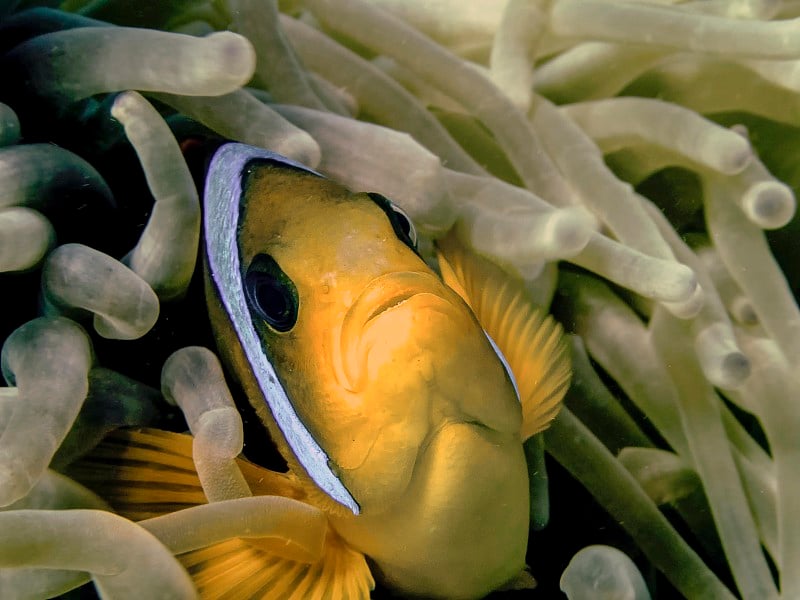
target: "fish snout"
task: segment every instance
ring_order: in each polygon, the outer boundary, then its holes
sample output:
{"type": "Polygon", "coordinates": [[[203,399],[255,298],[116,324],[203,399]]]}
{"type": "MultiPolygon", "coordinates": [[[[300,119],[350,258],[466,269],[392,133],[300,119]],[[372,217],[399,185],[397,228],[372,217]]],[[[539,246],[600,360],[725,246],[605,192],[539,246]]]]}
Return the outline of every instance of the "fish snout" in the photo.
{"type": "Polygon", "coordinates": [[[382,361],[392,361],[402,368],[402,361],[413,359],[411,352],[402,353],[402,349],[418,347],[422,340],[435,333],[438,322],[459,317],[464,308],[454,303],[447,293],[447,289],[432,272],[403,271],[380,275],[369,282],[346,312],[339,334],[338,355],[333,357],[334,363],[340,367],[337,372],[343,386],[350,391],[360,391],[366,383],[370,357],[374,368],[378,370],[382,361]]]}

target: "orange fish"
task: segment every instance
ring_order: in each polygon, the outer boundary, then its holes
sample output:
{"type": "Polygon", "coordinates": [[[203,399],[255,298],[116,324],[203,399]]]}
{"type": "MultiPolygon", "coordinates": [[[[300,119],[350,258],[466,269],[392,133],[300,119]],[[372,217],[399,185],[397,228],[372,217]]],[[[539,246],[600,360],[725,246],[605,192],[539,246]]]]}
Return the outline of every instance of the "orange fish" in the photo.
{"type": "MultiPolygon", "coordinates": [[[[571,374],[560,327],[530,303],[521,284],[490,262],[466,251],[451,234],[438,242],[441,277],[428,267],[416,250],[416,235],[410,219],[386,198],[374,193],[356,194],[286,158],[240,144],[226,144],[217,151],[208,170],[204,200],[206,279],[209,311],[221,358],[240,382],[265,427],[289,465],[290,473],[283,475],[240,461],[253,492],[291,496],[321,508],[329,517],[330,534],[321,563],[304,565],[242,540],[233,540],[182,557],[205,598],[366,598],[373,583],[364,555],[381,581],[399,593],[430,598],[478,598],[512,581],[524,571],[529,524],[529,484],[522,442],[547,426],[557,413],[571,374]],[[277,580],[293,582],[280,593],[269,584],[277,580]]],[[[104,484],[111,504],[133,518],[144,518],[206,501],[194,474],[188,437],[152,431],[123,433],[105,443],[81,469],[104,484]],[[174,470],[183,472],[181,490],[168,482],[174,470]],[[113,474],[97,475],[102,464],[113,468],[113,474]]]]}

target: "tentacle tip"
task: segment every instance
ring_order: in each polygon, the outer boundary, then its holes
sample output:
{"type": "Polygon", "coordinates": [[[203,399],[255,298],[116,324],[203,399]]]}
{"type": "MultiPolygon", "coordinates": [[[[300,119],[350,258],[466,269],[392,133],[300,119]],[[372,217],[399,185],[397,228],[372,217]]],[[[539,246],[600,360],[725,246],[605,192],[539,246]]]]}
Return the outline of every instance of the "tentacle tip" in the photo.
{"type": "Polygon", "coordinates": [[[704,374],[710,383],[716,387],[722,389],[736,389],[747,380],[751,372],[751,364],[749,359],[742,353],[738,351],[731,351],[718,358],[711,367],[703,368],[704,374]]]}
{"type": "Polygon", "coordinates": [[[758,324],[759,320],[754,307],[750,299],[744,296],[738,296],[732,301],[729,309],[732,317],[739,323],[743,325],[754,325],[758,324]]]}
{"type": "Polygon", "coordinates": [[[695,317],[701,310],[705,302],[705,293],[701,286],[697,282],[694,278],[694,288],[684,300],[673,301],[669,302],[662,302],[665,308],[676,317],[682,319],[689,319],[695,317]]]}
{"type": "Polygon", "coordinates": [[[292,133],[280,140],[270,140],[270,144],[264,146],[274,148],[276,152],[292,159],[310,168],[314,169],[318,167],[322,158],[322,153],[319,144],[305,131],[299,130],[292,133]]]}
{"type": "Polygon", "coordinates": [[[126,91],[121,93],[115,98],[110,112],[113,117],[119,121],[124,121],[130,116],[130,112],[135,109],[139,94],[134,91],[126,91]]]}
{"type": "Polygon", "coordinates": [[[256,54],[255,49],[249,39],[242,35],[231,31],[219,31],[210,34],[204,38],[219,46],[221,64],[226,65],[229,70],[229,77],[241,80],[243,85],[252,78],[256,67],[256,54]]]}
{"type": "Polygon", "coordinates": [[[585,248],[595,230],[596,220],[584,209],[575,207],[562,210],[553,220],[551,227],[552,242],[554,249],[557,249],[558,257],[563,258],[574,256],[585,248]]]}
{"type": "Polygon", "coordinates": [[[721,149],[720,158],[720,163],[725,173],[731,175],[739,173],[747,167],[753,159],[754,155],[749,143],[745,140],[741,140],[741,143],[727,145],[721,149]]]}
{"type": "Polygon", "coordinates": [[[749,219],[763,229],[775,229],[785,226],[794,215],[796,207],[796,200],[790,188],[784,184],[774,181],[761,181],[750,187],[742,198],[742,206],[749,219]]]}

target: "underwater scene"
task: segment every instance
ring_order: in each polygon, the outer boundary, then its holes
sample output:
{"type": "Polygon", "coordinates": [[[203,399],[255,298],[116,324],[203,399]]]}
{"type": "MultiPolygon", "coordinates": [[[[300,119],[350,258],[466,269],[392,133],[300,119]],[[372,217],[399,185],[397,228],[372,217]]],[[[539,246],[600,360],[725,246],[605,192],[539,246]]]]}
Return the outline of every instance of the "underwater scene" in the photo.
{"type": "Polygon", "coordinates": [[[0,599],[99,598],[355,600],[369,598],[800,599],[800,309],[800,223],[795,212],[800,180],[800,1],[776,0],[0,0],[0,524],[0,599]]]}

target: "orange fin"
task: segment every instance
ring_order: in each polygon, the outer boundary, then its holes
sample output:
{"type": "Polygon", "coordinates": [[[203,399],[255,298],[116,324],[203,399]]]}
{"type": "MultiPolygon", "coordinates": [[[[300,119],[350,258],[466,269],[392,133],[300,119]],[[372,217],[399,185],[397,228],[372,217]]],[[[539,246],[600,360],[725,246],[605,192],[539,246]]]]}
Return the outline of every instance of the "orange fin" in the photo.
{"type": "Polygon", "coordinates": [[[241,598],[279,600],[363,600],[369,598],[374,582],[364,556],[348,547],[330,528],[327,533],[322,559],[312,564],[283,559],[251,545],[243,540],[231,540],[181,555],[179,558],[193,579],[203,600],[233,600],[241,598]]]}
{"type": "MultiPolygon", "coordinates": [[[[357,600],[367,599],[374,582],[364,555],[349,547],[329,527],[321,559],[313,563],[291,560],[282,551],[285,541],[264,538],[232,539],[178,556],[193,578],[203,599],[262,598],[296,600],[306,599],[357,600]]],[[[207,502],[193,463],[192,436],[153,429],[114,431],[93,451],[69,467],[68,474],[105,498],[119,514],[136,521],[163,515],[207,502]]],[[[277,473],[241,459],[236,460],[254,495],[278,495],[306,501],[306,492],[291,474],[277,473]]]]}
{"type": "Polygon", "coordinates": [[[437,242],[439,265],[443,280],[466,301],[485,330],[501,350],[516,380],[523,411],[523,423],[521,433],[524,440],[545,429],[557,415],[569,384],[571,372],[568,348],[562,334],[562,327],[541,309],[533,304],[521,281],[515,278],[490,261],[464,248],[452,232],[437,242]]]}
{"type": "MultiPolygon", "coordinates": [[[[115,511],[129,519],[137,521],[159,516],[207,502],[192,459],[192,436],[154,429],[129,430],[121,429],[110,434],[94,450],[67,469],[67,474],[94,491],[108,502],[115,511]]],[[[254,495],[277,495],[305,501],[306,493],[290,475],[275,472],[258,466],[243,459],[236,460],[254,495]]]]}
{"type": "Polygon", "coordinates": [[[94,450],[67,468],[67,474],[89,488],[106,500],[116,512],[127,518],[136,521],[159,516],[208,502],[197,476],[192,457],[192,436],[150,429],[141,431],[129,430],[118,430],[106,437],[94,450]]]}

